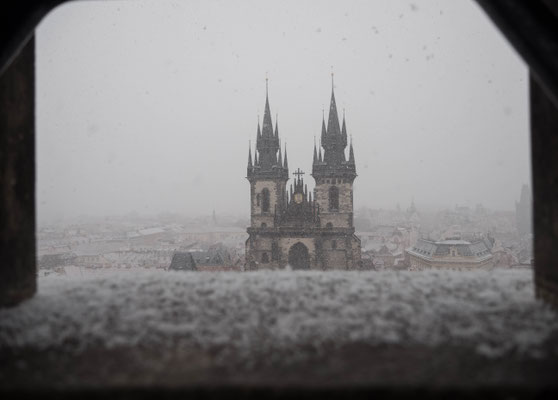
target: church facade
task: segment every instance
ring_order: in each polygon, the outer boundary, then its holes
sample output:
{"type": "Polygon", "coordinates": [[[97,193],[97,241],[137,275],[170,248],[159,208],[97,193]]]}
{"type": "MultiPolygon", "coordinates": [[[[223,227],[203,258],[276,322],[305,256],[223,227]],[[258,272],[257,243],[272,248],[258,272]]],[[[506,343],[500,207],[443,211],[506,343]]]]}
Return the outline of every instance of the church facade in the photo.
{"type": "Polygon", "coordinates": [[[283,155],[280,146],[277,122],[273,127],[267,91],[262,128],[258,123],[256,145],[253,159],[251,147],[248,155],[247,178],[250,183],[251,223],[247,230],[249,236],[246,242],[246,270],[269,269],[282,269],[289,265],[292,269],[339,270],[359,269],[361,265],[361,246],[353,225],[353,182],[357,176],[353,148],[350,143],[348,159],[345,153],[347,146],[347,132],[344,114],[341,127],[337,111],[333,87],[327,125],[322,117],[321,143],[317,150],[314,143],[312,175],[315,182],[313,193],[309,192],[300,169],[294,172],[294,182],[287,191],[289,172],[286,147],[283,155]]]}

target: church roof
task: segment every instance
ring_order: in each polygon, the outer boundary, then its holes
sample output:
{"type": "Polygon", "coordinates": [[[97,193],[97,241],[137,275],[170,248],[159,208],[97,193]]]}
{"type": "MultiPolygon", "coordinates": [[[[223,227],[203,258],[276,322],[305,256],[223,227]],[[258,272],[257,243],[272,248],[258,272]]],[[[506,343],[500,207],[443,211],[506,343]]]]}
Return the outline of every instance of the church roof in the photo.
{"type": "Polygon", "coordinates": [[[197,271],[195,260],[190,252],[176,252],[173,256],[170,266],[169,265],[169,270],[176,270],[193,271],[197,271]]]}
{"type": "Polygon", "coordinates": [[[479,261],[492,257],[490,250],[484,241],[480,240],[472,243],[464,240],[452,240],[436,241],[436,242],[424,239],[418,239],[416,244],[412,248],[408,248],[407,252],[424,259],[433,260],[439,257],[450,256],[451,249],[455,250],[457,256],[471,258],[475,258],[479,261]]]}

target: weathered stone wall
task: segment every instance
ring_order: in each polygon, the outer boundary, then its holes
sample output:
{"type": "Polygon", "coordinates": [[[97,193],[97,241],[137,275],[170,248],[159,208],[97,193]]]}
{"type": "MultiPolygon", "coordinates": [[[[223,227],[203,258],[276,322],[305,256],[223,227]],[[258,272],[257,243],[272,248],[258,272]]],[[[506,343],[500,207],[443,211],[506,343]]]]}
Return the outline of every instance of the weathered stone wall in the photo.
{"type": "Polygon", "coordinates": [[[324,264],[324,269],[339,270],[344,270],[349,269],[347,253],[349,253],[344,249],[336,249],[334,250],[331,249],[327,250],[323,250],[324,264]]]}
{"type": "Polygon", "coordinates": [[[355,235],[342,235],[323,238],[318,231],[315,236],[276,236],[262,231],[262,234],[253,233],[251,238],[246,241],[247,268],[260,269],[283,269],[288,263],[290,248],[300,242],[308,248],[310,269],[319,270],[332,270],[359,269],[361,261],[361,251],[360,242],[355,235]],[[262,257],[266,253],[269,263],[264,263],[262,257]],[[273,251],[273,242],[276,246],[276,252],[273,251]]]}
{"type": "Polygon", "coordinates": [[[320,219],[321,227],[325,228],[329,222],[335,228],[348,228],[352,227],[353,223],[353,213],[338,213],[320,212],[320,219]]]}
{"type": "MultiPolygon", "coordinates": [[[[324,183],[316,184],[314,191],[314,196],[320,208],[320,218],[322,227],[326,227],[327,223],[331,223],[335,227],[353,227],[353,185],[347,182],[345,183],[338,183],[334,184],[330,183],[324,183]],[[332,186],[339,188],[339,210],[333,212],[329,210],[329,191],[332,186]]],[[[330,182],[337,178],[330,178],[330,182]]]]}
{"type": "Polygon", "coordinates": [[[341,183],[333,184],[323,183],[325,184],[319,183],[321,184],[316,184],[314,191],[314,196],[318,203],[322,212],[327,212],[329,205],[329,193],[330,187],[334,186],[338,188],[339,192],[339,212],[343,212],[348,213],[353,211],[353,188],[351,183],[341,183]]]}
{"type": "Polygon", "coordinates": [[[353,235],[348,236],[344,235],[340,235],[340,236],[329,238],[323,241],[323,269],[356,269],[360,268],[361,262],[361,248],[359,239],[353,235]],[[335,240],[335,246],[333,243],[335,240]]]}
{"type": "Polygon", "coordinates": [[[361,268],[362,266],[362,260],[361,256],[362,256],[361,244],[360,240],[357,236],[353,236],[350,240],[351,247],[352,251],[352,258],[349,259],[349,263],[350,267],[354,269],[361,268]]]}
{"type": "Polygon", "coordinates": [[[263,222],[269,227],[274,227],[274,218],[273,218],[275,207],[281,208],[283,201],[285,189],[285,184],[283,181],[273,180],[260,180],[251,183],[251,227],[260,227],[263,222]],[[269,211],[264,214],[263,209],[262,193],[265,188],[269,189],[270,197],[269,211]],[[257,195],[260,195],[260,202],[258,206],[257,195]]]}
{"type": "Polygon", "coordinates": [[[272,238],[254,234],[246,241],[247,250],[245,255],[247,255],[246,260],[247,269],[265,269],[271,267],[271,260],[272,238]],[[263,263],[262,260],[263,254],[266,253],[268,257],[269,263],[263,263]]]}

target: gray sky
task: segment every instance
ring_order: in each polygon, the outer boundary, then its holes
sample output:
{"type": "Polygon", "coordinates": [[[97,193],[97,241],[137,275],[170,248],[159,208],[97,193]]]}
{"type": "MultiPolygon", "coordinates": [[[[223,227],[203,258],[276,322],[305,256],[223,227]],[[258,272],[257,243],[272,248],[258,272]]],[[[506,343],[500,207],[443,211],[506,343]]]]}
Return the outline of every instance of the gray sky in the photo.
{"type": "Polygon", "coordinates": [[[522,185],[530,180],[526,66],[472,0],[370,1],[159,1],[75,2],[55,9],[39,26],[37,36],[37,111],[38,213],[40,222],[79,215],[175,212],[186,214],[228,213],[249,216],[249,185],[245,177],[249,139],[254,143],[258,113],[263,115],[267,71],[272,115],[279,114],[279,135],[287,145],[291,172],[298,167],[310,173],[314,138],[320,134],[323,105],[327,109],[331,93],[330,72],[334,67],[337,107],[346,109],[348,134],[353,136],[358,175],[355,184],[355,207],[393,208],[397,202],[406,208],[413,197],[418,205],[484,205],[491,208],[512,210],[522,185]]]}

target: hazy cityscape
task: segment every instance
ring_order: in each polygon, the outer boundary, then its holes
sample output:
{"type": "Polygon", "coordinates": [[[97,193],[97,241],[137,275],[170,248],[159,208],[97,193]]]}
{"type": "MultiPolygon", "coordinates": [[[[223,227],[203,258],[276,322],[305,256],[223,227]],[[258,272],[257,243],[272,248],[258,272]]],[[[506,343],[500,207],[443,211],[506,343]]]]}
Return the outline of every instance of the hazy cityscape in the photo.
{"type": "MultiPolygon", "coordinates": [[[[38,245],[38,263],[41,273],[79,274],[88,269],[111,268],[120,269],[141,268],[165,270],[169,268],[174,252],[193,252],[201,270],[244,271],[246,231],[249,222],[247,217],[222,215],[216,212],[209,215],[193,218],[172,214],[144,217],[133,214],[109,217],[85,217],[40,227],[37,235],[38,245]]],[[[494,267],[511,268],[529,268],[532,264],[532,236],[529,226],[518,226],[517,212],[511,211],[492,211],[480,205],[472,209],[462,206],[439,210],[421,210],[412,202],[405,207],[398,205],[392,209],[381,209],[359,208],[355,214],[356,233],[362,240],[363,268],[374,270],[406,270],[411,267],[405,259],[405,250],[412,248],[420,238],[436,241],[458,237],[462,239],[494,238],[491,249],[494,267]]]]}
{"type": "Polygon", "coordinates": [[[476,267],[525,265],[531,262],[530,228],[517,229],[530,223],[530,188],[520,212],[514,206],[522,197],[522,185],[529,183],[526,67],[477,7],[469,2],[444,3],[433,0],[416,4],[408,1],[345,5],[333,2],[320,11],[324,19],[316,18],[311,3],[297,4],[296,11],[308,22],[292,21],[284,4],[247,1],[228,10],[217,1],[206,4],[162,2],[157,9],[170,25],[178,27],[182,34],[167,33],[158,45],[150,40],[161,32],[152,22],[151,3],[138,7],[123,3],[111,8],[97,3],[59,6],[39,27],[37,51],[38,111],[37,183],[38,259],[41,270],[84,268],[169,268],[174,254],[191,253],[200,269],[244,269],[285,267],[295,234],[276,236],[281,229],[294,229],[315,235],[300,248],[313,268],[400,269],[420,269],[438,261],[423,252],[452,253],[448,245],[435,245],[447,239],[479,244],[472,250],[464,243],[454,242],[456,252],[482,254],[476,267]],[[328,203],[326,191],[334,180],[338,186],[339,210],[328,203]],[[270,191],[270,210],[263,210],[257,202],[265,185],[270,191]],[[287,188],[299,178],[307,182],[291,200],[287,188]],[[118,28],[123,17],[138,36],[131,37],[118,28]],[[312,209],[295,211],[297,195],[312,209]],[[231,14],[252,22],[239,26],[231,23],[231,14]],[[305,215],[305,228],[293,226],[297,216],[305,215]],[[472,40],[468,46],[454,33],[459,31],[472,40]],[[189,54],[201,55],[193,65],[189,54]],[[283,187],[286,193],[276,194],[274,187],[283,187]],[[111,57],[95,56],[100,49],[111,57]],[[336,21],[335,27],[325,21],[331,17],[336,21]],[[328,222],[336,232],[326,233],[328,222]],[[153,54],[145,60],[146,48],[153,54]]]}

